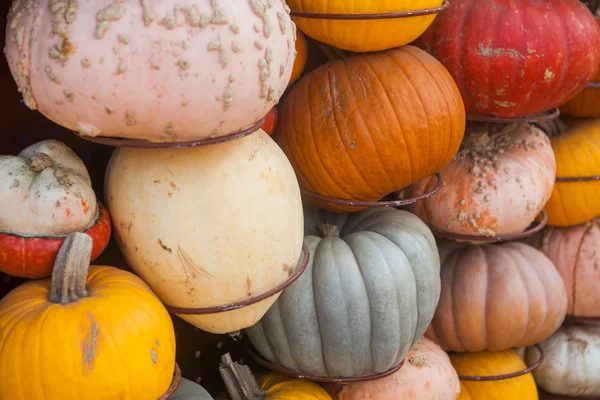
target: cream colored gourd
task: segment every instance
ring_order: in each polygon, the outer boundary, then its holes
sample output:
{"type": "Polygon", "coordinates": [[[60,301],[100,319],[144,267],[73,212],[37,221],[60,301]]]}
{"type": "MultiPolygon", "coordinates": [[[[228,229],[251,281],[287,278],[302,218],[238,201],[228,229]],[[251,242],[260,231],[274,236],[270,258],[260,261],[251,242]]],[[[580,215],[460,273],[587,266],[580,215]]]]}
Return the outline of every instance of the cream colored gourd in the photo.
{"type": "MultiPolygon", "coordinates": [[[[547,392],[565,396],[580,397],[600,396],[600,325],[575,325],[565,324],[552,336],[540,344],[545,354],[545,362],[533,373],[536,383],[547,392]]],[[[526,352],[526,358],[528,362],[533,361],[540,355],[536,347],[529,347],[526,352]]]]}
{"type": "Polygon", "coordinates": [[[17,233],[23,235],[61,235],[84,229],[93,221],[97,209],[96,198],[87,169],[79,157],[67,146],[57,140],[46,140],[27,147],[16,156],[0,156],[0,231],[17,233]]]}
{"type": "Polygon", "coordinates": [[[192,140],[225,135],[253,125],[275,105],[286,88],[292,72],[295,54],[295,27],[282,0],[197,0],[193,1],[167,0],[97,0],[91,1],[59,0],[14,1],[8,19],[5,52],[11,72],[28,107],[39,111],[54,122],[87,136],[113,136],[142,139],[159,142],[192,140]]]}
{"type": "MultiPolygon", "coordinates": [[[[303,216],[299,187],[292,167],[280,148],[260,129],[245,138],[217,145],[178,149],[150,149],[120,148],[115,151],[107,169],[105,195],[112,216],[119,245],[129,264],[153,289],[165,304],[176,307],[193,308],[213,307],[243,301],[265,293],[287,280],[294,272],[301,254],[303,235],[303,216]]],[[[251,306],[225,313],[202,315],[179,315],[200,329],[214,333],[234,332],[255,324],[280,295],[276,295],[251,306]]]]}

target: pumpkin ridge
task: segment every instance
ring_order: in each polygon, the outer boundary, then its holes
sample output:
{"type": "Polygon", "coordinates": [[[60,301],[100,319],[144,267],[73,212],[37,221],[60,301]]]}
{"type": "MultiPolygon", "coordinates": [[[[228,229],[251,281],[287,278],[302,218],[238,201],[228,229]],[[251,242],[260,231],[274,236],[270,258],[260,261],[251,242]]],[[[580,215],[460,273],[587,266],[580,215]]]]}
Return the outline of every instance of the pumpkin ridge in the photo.
{"type": "MultiPolygon", "coordinates": [[[[388,92],[385,87],[381,82],[378,75],[368,61],[365,61],[365,63],[378,79],[376,80],[385,96],[380,96],[387,101],[396,121],[396,125],[398,128],[398,133],[397,138],[401,139],[404,149],[405,156],[408,161],[409,173],[412,180],[413,161],[409,153],[409,147],[404,136],[404,130],[400,119],[388,92]]],[[[392,182],[395,186],[399,186],[394,179],[393,181],[391,177],[386,171],[386,175],[392,182]]],[[[396,139],[396,135],[388,135],[387,139],[391,138],[396,139]]],[[[398,143],[395,139],[393,143],[398,143]]],[[[387,54],[386,52],[381,54],[387,54]]]]}
{"type": "MultiPolygon", "coordinates": [[[[280,319],[284,334],[282,335],[285,346],[288,354],[292,355],[293,353],[292,349],[292,345],[288,337],[290,331],[287,323],[286,322],[285,318],[281,318],[281,315],[285,315],[283,313],[281,302],[277,306],[279,311],[280,319]]],[[[293,365],[292,364],[292,369],[298,369],[298,363],[293,356],[290,356],[289,359],[293,365]]],[[[272,353],[277,357],[275,352],[272,353]]],[[[318,319],[318,312],[317,317],[318,319]]],[[[313,293],[314,296],[314,290],[313,293]]]]}
{"type": "MultiPolygon", "coordinates": [[[[457,43],[459,51],[457,58],[458,68],[455,68],[454,72],[459,74],[460,79],[454,80],[461,89],[460,92],[462,96],[468,95],[468,103],[472,106],[478,102],[478,98],[474,97],[474,93],[467,86],[466,75],[471,75],[471,71],[467,74],[466,68],[461,68],[460,65],[464,63],[467,68],[469,64],[464,61],[468,59],[469,48],[465,44],[465,34],[461,35],[458,35],[457,43]]],[[[473,3],[469,3],[468,7],[461,16],[461,26],[464,26],[464,31],[471,30],[472,26],[465,26],[465,21],[473,21],[471,16],[476,8],[474,1],[473,3]]],[[[459,7],[456,5],[452,5],[449,7],[459,7]]]]}
{"type": "MultiPolygon", "coordinates": [[[[569,60],[570,52],[570,46],[563,46],[564,51],[563,68],[561,74],[560,81],[563,81],[568,70],[570,64],[565,60],[569,60]]],[[[568,29],[565,28],[564,22],[562,18],[558,18],[559,22],[559,26],[555,28],[557,32],[560,32],[563,43],[568,43],[568,33],[567,35],[568,29]]],[[[563,11],[561,14],[565,15],[566,13],[563,11]]],[[[558,88],[559,90],[558,86],[555,90],[555,94],[558,88]]]]}
{"type": "MultiPolygon", "coordinates": [[[[447,114],[440,113],[445,117],[449,117],[444,122],[452,127],[450,134],[444,137],[445,141],[441,151],[438,153],[446,155],[443,157],[445,164],[449,163],[454,157],[454,155],[458,149],[454,149],[454,152],[449,152],[450,148],[450,139],[454,137],[454,132],[451,115],[451,108],[449,102],[448,96],[445,96],[446,92],[437,78],[429,67],[429,65],[427,65],[417,57],[412,54],[412,49],[407,48],[406,54],[410,56],[420,65],[422,69],[428,73],[431,78],[430,82],[432,82],[437,86],[438,90],[436,93],[436,97],[440,100],[440,94],[442,94],[439,104],[444,103],[446,107],[447,114]]],[[[450,74],[448,74],[446,79],[454,81],[450,74]]],[[[462,100],[459,95],[454,97],[455,100],[459,98],[462,100]]],[[[442,64],[441,67],[447,72],[442,64]]],[[[464,108],[464,106],[456,108],[464,108]]],[[[436,159],[442,158],[438,156],[436,159]]],[[[464,135],[464,130],[462,134],[464,135]]]]}
{"type": "Polygon", "coordinates": [[[486,252],[482,250],[484,262],[486,266],[485,271],[486,277],[485,281],[486,285],[485,286],[484,293],[486,293],[486,299],[484,306],[483,313],[483,333],[482,337],[485,338],[485,345],[487,346],[488,331],[493,329],[489,329],[488,324],[489,323],[488,316],[488,303],[490,296],[487,296],[488,291],[490,287],[490,260],[489,260],[486,252]]]}
{"type": "MultiPolygon", "coordinates": [[[[397,110],[388,90],[379,78],[380,74],[375,69],[373,65],[366,58],[364,64],[368,67],[377,78],[376,82],[377,82],[383,94],[379,99],[385,99],[389,105],[396,122],[395,126],[397,129],[397,134],[391,135],[387,132],[391,129],[388,127],[381,132],[385,137],[381,138],[382,141],[393,141],[395,145],[394,148],[397,148],[397,138],[401,140],[404,150],[404,155],[408,160],[409,174],[412,182],[413,160],[409,153],[409,147],[406,141],[404,127],[402,126],[402,122],[398,115],[397,110]]],[[[400,189],[399,186],[407,186],[403,181],[402,184],[398,183],[397,178],[386,169],[386,176],[392,184],[392,190],[400,189]]],[[[390,53],[386,52],[380,54],[385,55],[392,57],[390,53]]],[[[402,177],[403,179],[406,175],[404,173],[402,177]]]]}
{"type": "MultiPolygon", "coordinates": [[[[541,253],[542,256],[548,261],[551,268],[550,270],[552,274],[553,273],[558,274],[560,281],[563,285],[564,293],[567,294],[565,285],[560,274],[550,259],[543,253],[536,249],[532,249],[541,253]]],[[[547,311],[551,309],[549,306],[550,302],[546,291],[541,291],[544,293],[544,297],[546,313],[544,313],[544,318],[542,321],[542,327],[544,326],[549,316],[550,312],[547,311]]],[[[540,264],[531,263],[529,264],[534,266],[533,270],[535,273],[542,286],[544,286],[546,282],[544,282],[543,276],[537,268],[540,264]]],[[[522,243],[514,243],[512,244],[519,247],[528,246],[522,243]]],[[[561,323],[564,319],[565,312],[561,313],[551,315],[555,318],[562,313],[563,316],[561,323]]],[[[568,305],[568,301],[566,301],[564,307],[566,311],[568,305]]],[[[538,331],[538,335],[542,331],[541,327],[538,331]]],[[[567,299],[567,296],[564,297],[567,299]]]]}
{"type": "MultiPolygon", "coordinates": [[[[453,315],[452,322],[456,336],[456,341],[459,345],[463,351],[469,347],[465,346],[461,339],[461,335],[459,334],[457,325],[455,320],[457,313],[457,307],[461,307],[459,303],[455,298],[456,291],[452,291],[450,298],[451,304],[450,309],[453,315]]],[[[464,268],[452,268],[453,271],[451,284],[450,287],[452,287],[454,283],[455,271],[458,270],[462,273],[465,273],[464,268]]],[[[460,262],[464,254],[459,254],[457,261],[458,265],[464,265],[460,262]]],[[[487,343],[487,338],[485,338],[485,342],[487,343]]],[[[462,313],[458,312],[458,316],[462,313]]]]}
{"type": "MultiPolygon", "coordinates": [[[[348,246],[360,273],[361,279],[361,283],[362,281],[366,294],[365,299],[366,299],[369,310],[372,310],[372,304],[371,295],[365,282],[364,274],[360,264],[352,247],[348,246]]],[[[373,354],[373,330],[374,332],[373,325],[373,318],[369,314],[369,324],[370,328],[369,333],[369,339],[370,358],[369,363],[370,367],[374,367],[375,364],[373,354]]]]}
{"type": "MultiPolygon", "coordinates": [[[[297,130],[303,130],[298,128],[298,124],[302,126],[302,120],[298,123],[295,111],[295,102],[283,102],[280,112],[280,116],[277,130],[285,133],[284,126],[289,123],[291,126],[291,134],[285,134],[277,135],[277,142],[290,160],[293,161],[299,158],[306,162],[300,151],[296,152],[293,149],[300,149],[299,143],[301,135],[297,134],[297,130]],[[282,118],[290,112],[294,117],[288,122],[287,118],[282,118]]],[[[302,80],[297,84],[292,87],[290,93],[298,92],[302,94],[302,100],[309,104],[312,80],[308,78],[314,73],[310,73],[306,79],[306,85],[302,80]]],[[[309,190],[318,191],[321,182],[317,180],[312,173],[312,169],[308,168],[306,172],[312,177],[305,177],[302,170],[300,173],[295,172],[299,179],[303,178],[304,182],[309,190]]],[[[306,139],[306,143],[312,142],[312,147],[316,148],[316,144],[313,138],[307,138],[305,134],[301,136],[306,139]]],[[[312,127],[313,112],[309,112],[309,117],[304,120],[312,127]]],[[[317,159],[321,164],[321,168],[327,172],[324,167],[322,160],[318,156],[317,159]]],[[[328,173],[329,179],[333,185],[338,186],[328,173]]],[[[342,189],[338,187],[342,192],[342,189]]]]}
{"type": "Polygon", "coordinates": [[[577,275],[578,267],[580,266],[580,262],[579,262],[582,249],[587,235],[592,231],[593,225],[589,224],[584,231],[579,241],[576,253],[572,276],[573,287],[572,298],[572,303],[573,309],[572,311],[573,315],[576,315],[577,293],[577,275]]]}
{"type": "MultiPolygon", "coordinates": [[[[394,246],[399,247],[408,262],[409,268],[407,268],[411,273],[416,282],[416,275],[408,257],[401,246],[382,232],[376,232],[371,230],[361,231],[364,232],[368,232],[379,237],[381,237],[389,242],[394,246]]],[[[392,269],[385,256],[385,252],[378,246],[376,242],[369,238],[371,241],[377,248],[380,252],[391,277],[393,276],[392,269]]],[[[412,321],[416,325],[421,317],[419,310],[418,288],[416,288],[415,293],[414,304],[416,304],[416,318],[412,321]]],[[[397,309],[402,310],[403,308],[399,298],[400,293],[398,293],[396,287],[394,287],[397,309]]],[[[412,347],[416,343],[415,339],[417,335],[416,329],[410,341],[412,347]]],[[[396,357],[396,363],[399,363],[403,348],[396,357]]],[[[399,317],[399,324],[402,325],[402,321],[399,317]]],[[[390,366],[391,369],[393,366],[390,366]]]]}
{"type": "MultiPolygon", "coordinates": [[[[364,285],[364,276],[362,272],[362,268],[360,268],[360,264],[353,249],[344,242],[349,249],[353,256],[357,266],[358,266],[361,273],[361,277],[363,278],[363,284],[365,288],[367,295],[366,297],[370,307],[371,302],[370,299],[366,285],[364,285]]],[[[346,299],[342,296],[344,303],[344,309],[346,313],[346,319],[349,323],[351,320],[349,313],[349,308],[347,305],[346,299]]],[[[371,362],[371,366],[374,366],[374,361],[372,343],[372,339],[370,343],[371,362]]],[[[340,286],[343,286],[341,278],[341,272],[339,268],[335,268],[338,275],[338,278],[340,282],[340,286]]],[[[356,374],[356,369],[353,364],[352,371],[352,375],[356,374]]],[[[372,318],[370,318],[371,325],[370,332],[373,333],[372,318]]]]}
{"type": "MultiPolygon", "coordinates": [[[[373,145],[375,156],[370,158],[373,160],[377,160],[385,174],[384,175],[389,181],[393,189],[396,186],[389,173],[387,167],[383,162],[372,134],[373,133],[366,121],[359,106],[358,108],[358,98],[351,83],[352,83],[348,77],[349,75],[346,64],[341,64],[341,68],[348,83],[346,86],[352,95],[347,98],[352,99],[354,104],[357,105],[355,109],[360,116],[360,118],[364,127],[369,133],[366,137],[368,137],[373,145]]],[[[376,81],[379,82],[379,78],[367,60],[361,58],[362,64],[367,66],[370,69],[374,76],[376,81]]],[[[357,73],[356,79],[360,81],[361,74],[357,73]]],[[[388,139],[393,136],[388,134],[388,139]]],[[[365,101],[367,101],[367,97],[365,96],[365,101]]],[[[381,132],[381,128],[377,130],[381,132]]],[[[382,86],[384,92],[387,94],[382,86]]]]}
{"type": "MultiPolygon", "coordinates": [[[[529,322],[532,313],[531,310],[532,305],[531,298],[526,280],[523,275],[522,269],[518,267],[519,264],[515,263],[514,266],[515,267],[525,292],[526,293],[527,315],[525,320],[529,322]]],[[[542,323],[538,325],[537,329],[534,335],[532,331],[528,336],[528,324],[524,324],[523,329],[524,331],[521,336],[519,343],[525,339],[529,342],[529,337],[535,337],[544,326],[542,320],[542,323]]],[[[516,249],[511,249],[512,257],[520,259],[522,264],[523,260],[527,263],[527,258],[522,256],[516,249]]],[[[547,309],[547,300],[544,292],[544,303],[547,309]]],[[[541,284],[542,282],[539,277],[539,275],[536,270],[535,274],[541,284]]],[[[544,312],[544,321],[546,316],[544,312]]],[[[531,268],[534,270],[536,268],[531,268]]]]}
{"type": "MultiPolygon", "coordinates": [[[[319,316],[319,310],[318,305],[315,285],[316,281],[314,278],[314,257],[311,266],[310,285],[312,289],[313,300],[312,303],[314,307],[314,313],[317,327],[316,331],[320,333],[321,322],[319,316]]],[[[318,335],[321,343],[320,348],[322,356],[323,365],[323,369],[329,373],[329,369],[327,363],[327,359],[322,335],[318,335]]],[[[318,247],[320,247],[323,241],[324,240],[320,240],[315,247],[313,254],[317,255],[316,254],[318,247]]],[[[282,306],[281,305],[282,303],[280,302],[280,311],[282,306]]]]}
{"type": "MultiPolygon", "coordinates": [[[[282,105],[281,113],[291,113],[295,116],[290,123],[292,134],[282,135],[278,135],[278,141],[283,137],[282,149],[285,149],[285,153],[290,156],[290,160],[296,160],[300,159],[304,165],[308,164],[304,154],[299,150],[302,148],[299,143],[300,135],[297,134],[298,128],[297,120],[300,116],[296,117],[295,108],[295,102],[291,103],[289,112],[287,106],[289,102],[283,102],[282,105]],[[293,142],[291,145],[289,142],[293,142]]],[[[308,189],[315,191],[321,190],[316,186],[320,186],[319,182],[315,177],[311,168],[304,171],[299,170],[296,173],[299,178],[302,178],[308,189]],[[311,177],[304,176],[305,173],[311,177]]],[[[293,87],[292,91],[297,91],[302,94],[303,99],[308,105],[311,95],[312,79],[307,78],[305,88],[300,86],[301,82],[293,87]]],[[[310,131],[312,131],[313,120],[313,113],[309,111],[309,118],[306,118],[307,123],[310,131]]],[[[287,123],[287,119],[279,118],[280,124],[282,127],[287,123]]],[[[329,180],[343,192],[344,192],[336,183],[328,173],[329,180]]],[[[312,142],[313,146],[317,146],[313,137],[312,142]]],[[[323,164],[320,159],[322,167],[323,169],[323,164]]],[[[302,120],[299,125],[302,126],[302,120]]],[[[282,129],[283,133],[286,131],[282,129]]]]}
{"type": "MultiPolygon", "coordinates": [[[[415,88],[415,86],[408,73],[401,64],[397,62],[396,58],[390,53],[381,53],[385,54],[402,74],[408,84],[406,86],[411,88],[412,91],[418,100],[420,110],[425,118],[422,120],[425,124],[427,132],[430,132],[430,122],[427,110],[420,93],[415,88]]],[[[411,160],[411,164],[410,183],[414,183],[422,177],[415,177],[413,173],[414,169],[412,167],[412,159],[415,158],[415,154],[409,154],[407,159],[411,160]]],[[[429,153],[427,157],[427,162],[424,164],[428,165],[431,159],[431,145],[429,149],[429,153]]],[[[418,138],[418,147],[422,147],[420,140],[424,138],[420,136],[418,138]]],[[[403,51],[402,54],[406,54],[411,59],[415,58],[410,56],[408,53],[403,51]]],[[[385,90],[386,97],[389,97],[389,93],[385,90]]],[[[419,170],[423,168],[416,168],[419,170]]],[[[428,137],[428,142],[430,141],[428,137]]],[[[417,166],[421,167],[421,165],[417,166]]]]}
{"type": "MultiPolygon", "coordinates": [[[[341,125],[339,125],[336,111],[336,105],[342,106],[341,102],[336,101],[338,96],[335,95],[336,91],[337,77],[336,79],[334,68],[326,68],[329,97],[331,98],[331,112],[335,125],[335,130],[344,148],[344,152],[348,160],[349,165],[353,167],[362,180],[365,187],[372,192],[376,192],[370,185],[370,184],[363,174],[359,167],[355,163],[348,148],[352,141],[346,132],[342,133],[341,125]],[[345,136],[349,143],[348,144],[341,135],[345,135],[345,136]]],[[[354,151],[356,157],[358,157],[364,164],[364,162],[355,149],[349,148],[354,151]]],[[[343,69],[343,61],[339,62],[339,63],[343,69]]],[[[319,152],[317,152],[318,157],[320,158],[319,152]]],[[[314,139],[314,135],[310,135],[314,139]]],[[[335,186],[338,186],[337,182],[335,186]]],[[[348,190],[344,190],[345,193],[348,190]]]]}
{"type": "MultiPolygon", "coordinates": [[[[368,137],[373,146],[373,151],[369,151],[369,159],[377,159],[380,165],[380,169],[385,172],[385,177],[389,179],[393,188],[394,184],[387,172],[385,164],[382,161],[375,142],[373,132],[368,124],[367,125],[358,106],[357,109],[367,133],[369,134],[363,135],[356,134],[356,136],[362,139],[368,137]]],[[[367,170],[363,172],[361,164],[357,165],[351,156],[350,160],[352,164],[364,180],[367,186],[371,191],[376,193],[383,192],[388,192],[388,188],[377,187],[383,190],[375,190],[371,182],[372,180],[365,177],[370,172],[367,170]]],[[[346,78],[347,83],[346,87],[352,96],[347,96],[347,102],[354,101],[354,105],[358,103],[358,97],[356,97],[352,85],[345,63],[341,63],[341,68],[340,75],[346,78]]],[[[351,141],[346,129],[344,129],[344,134],[348,140],[345,149],[349,146],[361,163],[368,168],[374,167],[373,165],[366,161],[355,148],[351,146],[351,141]]],[[[360,61],[361,61],[368,66],[369,65],[361,56],[360,61]]],[[[338,131],[341,138],[342,132],[338,124],[338,131]]],[[[379,81],[377,74],[375,74],[375,79],[379,81]]],[[[347,118],[344,113],[344,119],[347,123],[347,118]]],[[[389,192],[393,190],[392,188],[389,192]]]]}

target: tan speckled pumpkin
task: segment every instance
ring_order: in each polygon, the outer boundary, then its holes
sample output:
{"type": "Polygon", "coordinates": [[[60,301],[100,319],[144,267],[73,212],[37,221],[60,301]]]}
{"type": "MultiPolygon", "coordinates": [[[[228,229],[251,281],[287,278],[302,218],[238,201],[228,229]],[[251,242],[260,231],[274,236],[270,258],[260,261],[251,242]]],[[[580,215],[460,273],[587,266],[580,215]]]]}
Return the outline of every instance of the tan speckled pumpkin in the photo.
{"type": "MultiPolygon", "coordinates": [[[[519,233],[525,230],[534,220],[550,197],[554,183],[556,171],[556,161],[549,139],[540,129],[528,124],[512,124],[508,125],[492,124],[472,124],[468,129],[461,147],[453,162],[441,171],[445,183],[441,190],[434,196],[424,201],[418,202],[407,208],[413,212],[434,229],[475,236],[493,236],[519,233]]],[[[411,195],[420,195],[433,189],[437,182],[436,177],[431,177],[419,182],[406,192],[411,195]]]]}

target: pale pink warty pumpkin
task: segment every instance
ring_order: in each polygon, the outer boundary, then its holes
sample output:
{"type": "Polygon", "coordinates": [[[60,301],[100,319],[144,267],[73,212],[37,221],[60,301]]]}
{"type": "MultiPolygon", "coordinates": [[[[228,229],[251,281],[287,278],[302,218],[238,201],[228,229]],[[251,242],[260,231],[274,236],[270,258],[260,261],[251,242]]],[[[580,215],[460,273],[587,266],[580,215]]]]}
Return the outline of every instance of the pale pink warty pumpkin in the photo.
{"type": "Polygon", "coordinates": [[[283,0],[197,0],[193,2],[170,0],[95,0],[91,1],[59,0],[15,0],[8,17],[5,53],[12,73],[27,106],[40,112],[58,124],[88,136],[111,136],[144,139],[157,142],[194,140],[225,135],[251,126],[268,113],[285,90],[291,75],[295,56],[295,26],[289,16],[289,10],[283,0]]]}

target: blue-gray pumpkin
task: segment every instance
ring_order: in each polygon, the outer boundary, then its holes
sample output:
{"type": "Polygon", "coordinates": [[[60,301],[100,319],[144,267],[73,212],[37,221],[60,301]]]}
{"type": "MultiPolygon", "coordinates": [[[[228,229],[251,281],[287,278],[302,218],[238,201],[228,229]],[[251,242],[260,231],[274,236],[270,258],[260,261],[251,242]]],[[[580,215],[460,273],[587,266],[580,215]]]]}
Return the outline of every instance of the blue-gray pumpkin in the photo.
{"type": "Polygon", "coordinates": [[[170,400],[214,400],[210,395],[204,388],[197,384],[181,377],[180,383],[176,391],[170,398],[170,400]]]}
{"type": "Polygon", "coordinates": [[[267,360],[296,372],[325,377],[357,377],[383,373],[399,364],[413,345],[421,338],[432,319],[440,296],[440,261],[435,239],[428,227],[416,216],[408,212],[392,209],[371,209],[352,214],[319,213],[309,207],[305,212],[305,242],[311,252],[310,261],[304,274],[283,293],[262,319],[246,331],[257,351],[267,360]],[[322,236],[314,235],[318,225],[322,236]]]}

